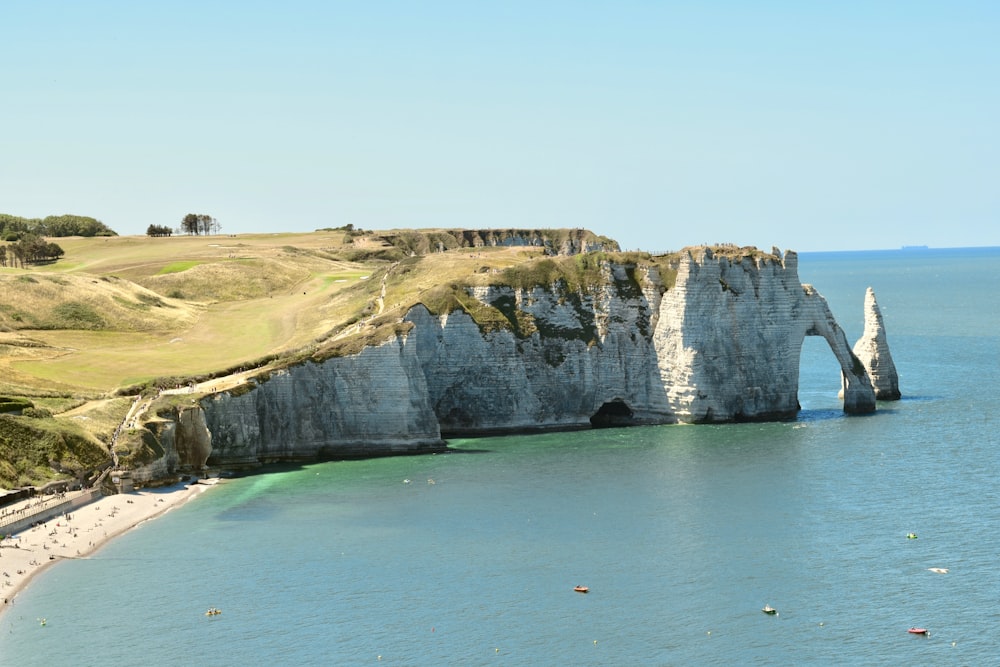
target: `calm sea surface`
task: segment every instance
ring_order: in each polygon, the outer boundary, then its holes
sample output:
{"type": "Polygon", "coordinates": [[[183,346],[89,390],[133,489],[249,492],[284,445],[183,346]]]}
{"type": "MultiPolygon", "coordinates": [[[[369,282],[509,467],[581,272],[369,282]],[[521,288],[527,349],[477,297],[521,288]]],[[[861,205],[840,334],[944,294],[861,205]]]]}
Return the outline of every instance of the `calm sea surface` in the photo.
{"type": "Polygon", "coordinates": [[[661,665],[998,664],[1000,660],[1000,458],[996,412],[1000,382],[1000,249],[801,254],[799,276],[823,292],[852,344],[862,334],[864,290],[873,285],[884,317],[905,400],[881,404],[875,416],[845,418],[837,397],[839,370],[824,341],[809,337],[802,351],[801,414],[796,422],[721,426],[670,426],[454,441],[453,454],[317,464],[232,480],[109,544],[91,559],[57,564],[39,577],[0,620],[0,665],[661,665]],[[906,633],[914,625],[930,628],[929,638],[906,633]],[[760,613],[764,603],[778,608],[778,617],[760,613]],[[218,617],[203,616],[210,605],[224,610],[218,617]],[[587,596],[572,592],[577,583],[591,587],[587,596]]]}

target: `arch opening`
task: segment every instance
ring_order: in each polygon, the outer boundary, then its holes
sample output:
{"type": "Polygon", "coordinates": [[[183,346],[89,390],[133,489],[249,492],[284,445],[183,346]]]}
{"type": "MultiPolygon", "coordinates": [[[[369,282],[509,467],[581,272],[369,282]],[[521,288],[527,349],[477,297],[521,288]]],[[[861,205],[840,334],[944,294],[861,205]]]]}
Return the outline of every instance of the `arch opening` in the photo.
{"type": "Polygon", "coordinates": [[[799,371],[797,386],[797,398],[800,410],[809,413],[843,413],[843,400],[839,393],[841,389],[842,370],[827,341],[817,334],[806,334],[801,347],[799,371]]]}

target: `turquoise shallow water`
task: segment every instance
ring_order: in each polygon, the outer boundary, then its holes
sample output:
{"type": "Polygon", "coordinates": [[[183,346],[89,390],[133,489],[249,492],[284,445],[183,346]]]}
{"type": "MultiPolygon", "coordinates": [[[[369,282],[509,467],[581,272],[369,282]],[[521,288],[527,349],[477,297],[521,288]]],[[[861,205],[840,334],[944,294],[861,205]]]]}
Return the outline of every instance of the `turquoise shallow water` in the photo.
{"type": "Polygon", "coordinates": [[[545,665],[993,664],[1000,644],[992,632],[1000,616],[997,424],[992,410],[1000,388],[997,250],[802,255],[799,276],[823,292],[852,342],[861,334],[864,287],[876,288],[905,397],[868,417],[847,418],[840,413],[837,367],[821,339],[809,339],[802,352],[801,416],[796,422],[703,427],[670,426],[455,441],[451,454],[318,464],[235,479],[113,542],[89,560],[61,563],[38,578],[0,621],[0,665],[245,664],[545,665]],[[905,630],[913,624],[931,628],[931,637],[912,637],[905,630]],[[766,602],[780,609],[777,618],[759,612],[766,602]],[[202,614],[212,604],[225,612],[212,619],[202,614]],[[591,587],[587,596],[571,591],[577,583],[591,587]]]}

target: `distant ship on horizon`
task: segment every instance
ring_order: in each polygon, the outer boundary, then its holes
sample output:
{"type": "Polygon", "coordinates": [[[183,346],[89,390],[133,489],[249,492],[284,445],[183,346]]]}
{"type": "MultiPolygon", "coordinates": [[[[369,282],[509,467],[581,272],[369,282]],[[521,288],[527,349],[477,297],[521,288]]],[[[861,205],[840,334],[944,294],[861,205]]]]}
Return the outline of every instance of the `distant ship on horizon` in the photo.
{"type": "Polygon", "coordinates": [[[924,245],[904,245],[900,248],[903,250],[928,250],[930,246],[924,245]]]}

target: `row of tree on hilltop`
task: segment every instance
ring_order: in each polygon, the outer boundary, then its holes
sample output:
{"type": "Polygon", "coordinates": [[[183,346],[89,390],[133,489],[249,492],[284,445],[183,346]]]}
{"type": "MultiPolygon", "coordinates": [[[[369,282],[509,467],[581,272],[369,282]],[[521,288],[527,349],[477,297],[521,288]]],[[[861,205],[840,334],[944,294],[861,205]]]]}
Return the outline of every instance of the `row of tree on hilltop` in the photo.
{"type": "Polygon", "coordinates": [[[29,263],[37,263],[55,261],[65,254],[62,248],[55,243],[47,242],[42,238],[33,234],[26,234],[17,241],[6,245],[0,245],[0,267],[23,268],[29,263]]]}
{"type": "Polygon", "coordinates": [[[184,233],[191,235],[210,234],[216,234],[221,230],[221,226],[215,218],[206,214],[199,214],[189,213],[183,218],[179,227],[175,230],[168,226],[151,224],[147,229],[146,234],[152,237],[163,237],[170,236],[176,231],[177,234],[184,233]]]}
{"type": "Polygon", "coordinates": [[[68,214],[56,216],[48,216],[44,218],[27,218],[8,214],[0,213],[0,240],[11,242],[16,242],[27,236],[32,235],[40,237],[57,237],[80,236],[86,237],[103,236],[117,236],[117,233],[95,218],[68,214]]]}
{"type": "MultiPolygon", "coordinates": [[[[119,236],[116,232],[97,219],[91,217],[68,214],[41,218],[28,218],[4,213],[0,213],[0,241],[17,242],[28,236],[47,237],[61,237],[78,236],[85,237],[106,236],[119,236]]],[[[170,236],[175,233],[195,235],[220,233],[221,227],[220,223],[211,215],[189,213],[183,217],[179,227],[175,229],[161,225],[150,225],[147,230],[148,236],[170,236]]]]}
{"type": "Polygon", "coordinates": [[[213,234],[217,233],[221,230],[221,226],[215,218],[206,214],[197,214],[189,213],[182,218],[181,227],[183,232],[194,235],[205,234],[213,234]]]}

